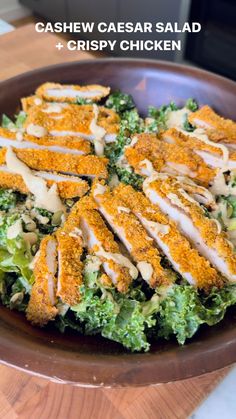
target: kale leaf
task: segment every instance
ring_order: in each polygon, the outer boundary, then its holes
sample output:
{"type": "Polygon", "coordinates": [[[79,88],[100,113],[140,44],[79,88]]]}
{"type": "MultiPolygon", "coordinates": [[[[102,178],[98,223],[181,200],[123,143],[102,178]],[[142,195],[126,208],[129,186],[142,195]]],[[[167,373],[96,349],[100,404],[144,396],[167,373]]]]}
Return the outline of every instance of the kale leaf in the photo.
{"type": "Polygon", "coordinates": [[[135,106],[132,96],[128,94],[123,93],[118,90],[111,94],[110,94],[108,98],[105,103],[105,106],[112,109],[118,113],[120,114],[126,111],[128,111],[136,107],[135,106]]]}

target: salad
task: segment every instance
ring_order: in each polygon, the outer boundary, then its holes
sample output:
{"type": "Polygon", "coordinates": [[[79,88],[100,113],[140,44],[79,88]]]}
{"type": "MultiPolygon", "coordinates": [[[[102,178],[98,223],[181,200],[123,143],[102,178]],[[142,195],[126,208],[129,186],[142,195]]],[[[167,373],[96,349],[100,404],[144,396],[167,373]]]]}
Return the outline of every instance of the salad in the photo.
{"type": "Polygon", "coordinates": [[[0,132],[0,302],[9,309],[23,312],[29,322],[39,328],[52,324],[63,333],[70,329],[86,335],[99,335],[119,343],[131,351],[148,351],[153,341],[175,339],[181,346],[196,333],[203,324],[212,326],[223,319],[227,309],[236,303],[236,123],[219,116],[208,104],[199,108],[195,100],[189,98],[181,108],[173,102],[159,107],[150,106],[145,117],[141,116],[131,96],[119,91],[111,92],[109,87],[94,85],[85,86],[43,83],[31,97],[22,98],[20,112],[13,118],[3,114],[0,132]]]}

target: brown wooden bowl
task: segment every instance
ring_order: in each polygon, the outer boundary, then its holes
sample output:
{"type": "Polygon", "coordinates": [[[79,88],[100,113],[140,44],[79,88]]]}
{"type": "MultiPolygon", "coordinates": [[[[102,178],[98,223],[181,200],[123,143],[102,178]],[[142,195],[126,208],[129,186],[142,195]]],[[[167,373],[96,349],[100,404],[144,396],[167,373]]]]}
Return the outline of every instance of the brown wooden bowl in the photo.
{"type": "MultiPolygon", "coordinates": [[[[212,327],[202,327],[195,337],[181,347],[174,342],[154,342],[149,353],[132,354],[122,348],[119,344],[97,337],[79,336],[72,332],[68,332],[63,335],[52,328],[41,329],[32,327],[20,313],[0,307],[0,358],[3,363],[61,382],[89,386],[137,386],[163,383],[188,378],[218,369],[236,361],[236,330],[235,326],[236,310],[229,310],[226,317],[219,325],[212,327]]],[[[39,84],[48,81],[71,83],[99,83],[111,86],[112,89],[119,89],[132,94],[138,107],[142,113],[146,112],[148,105],[160,105],[174,100],[178,105],[182,105],[187,98],[193,97],[201,104],[208,104],[227,117],[236,119],[236,83],[210,73],[197,69],[158,61],[121,59],[102,60],[68,63],[41,69],[17,76],[0,84],[0,113],[14,114],[21,97],[31,94],[39,84]]]]}

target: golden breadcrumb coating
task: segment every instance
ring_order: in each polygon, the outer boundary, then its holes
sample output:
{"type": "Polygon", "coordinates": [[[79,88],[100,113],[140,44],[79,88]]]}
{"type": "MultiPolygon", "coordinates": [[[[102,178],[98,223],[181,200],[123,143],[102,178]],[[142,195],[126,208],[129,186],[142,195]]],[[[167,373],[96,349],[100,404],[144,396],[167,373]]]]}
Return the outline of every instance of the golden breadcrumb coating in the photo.
{"type": "Polygon", "coordinates": [[[194,126],[205,128],[209,137],[213,141],[217,142],[230,143],[236,143],[236,122],[229,119],[226,119],[215,113],[213,109],[207,105],[205,105],[197,111],[192,113],[188,115],[188,119],[190,123],[194,126]]]}
{"type": "Polygon", "coordinates": [[[39,253],[33,270],[35,281],[33,285],[30,297],[29,303],[26,310],[27,319],[34,325],[42,326],[46,325],[49,321],[54,320],[58,312],[57,308],[55,307],[56,299],[56,292],[57,280],[54,272],[52,272],[48,265],[48,259],[54,257],[55,259],[55,270],[56,272],[56,241],[55,237],[51,236],[47,236],[42,239],[40,246],[39,253]],[[49,281],[53,289],[54,297],[52,302],[52,297],[49,292],[49,281]],[[53,247],[53,254],[49,256],[49,247],[51,244],[53,247]]]}
{"type": "Polygon", "coordinates": [[[28,113],[29,109],[33,106],[42,104],[44,101],[43,99],[36,95],[32,95],[30,96],[29,96],[21,98],[21,100],[22,110],[26,113],[28,113]]]}
{"type": "MultiPolygon", "coordinates": [[[[46,150],[30,149],[18,149],[14,147],[13,150],[16,156],[32,169],[44,171],[51,171],[63,173],[67,173],[84,176],[93,177],[106,178],[108,174],[107,169],[108,160],[102,157],[91,155],[80,155],[64,154],[46,150]]],[[[0,149],[0,165],[4,165],[7,148],[4,147],[0,149]]]]}
{"type": "Polygon", "coordinates": [[[181,188],[174,178],[169,176],[165,179],[156,179],[148,185],[159,194],[162,198],[168,198],[169,193],[175,195],[183,207],[185,212],[192,220],[194,225],[198,230],[203,240],[209,248],[215,249],[220,257],[224,259],[229,270],[232,275],[236,275],[236,255],[231,244],[228,240],[225,232],[219,231],[218,224],[212,219],[206,217],[203,208],[196,202],[189,198],[183,193],[181,188]]]}
{"type": "Polygon", "coordinates": [[[58,273],[58,285],[57,296],[61,298],[62,302],[67,304],[71,306],[78,304],[80,300],[80,295],[79,288],[82,283],[83,279],[82,275],[83,267],[83,263],[81,262],[81,258],[83,251],[83,247],[82,238],[72,231],[68,233],[69,232],[62,228],[56,232],[56,236],[58,244],[58,264],[59,268],[58,273]]]}
{"type": "MultiPolygon", "coordinates": [[[[24,126],[26,129],[31,124],[38,125],[44,128],[49,133],[56,131],[58,132],[63,131],[80,133],[86,135],[92,135],[90,125],[94,117],[93,105],[71,105],[61,106],[60,112],[54,112],[51,105],[45,103],[41,105],[32,107],[29,109],[24,126]],[[48,112],[45,111],[51,106],[52,111],[48,112]]],[[[115,111],[99,106],[99,111],[97,124],[105,129],[108,134],[118,134],[119,130],[119,125],[120,119],[118,115],[115,111]]]]}
{"type": "Polygon", "coordinates": [[[0,127],[0,137],[5,137],[3,138],[9,139],[16,140],[16,132],[14,131],[12,131],[6,128],[0,127]]]}
{"type": "Polygon", "coordinates": [[[91,154],[92,150],[90,141],[89,141],[85,139],[74,136],[66,136],[62,137],[58,136],[47,136],[39,138],[34,137],[27,134],[26,135],[25,133],[24,138],[25,141],[29,141],[36,144],[40,146],[40,145],[49,147],[56,146],[73,150],[76,150],[81,152],[81,154],[91,154]]]}
{"type": "Polygon", "coordinates": [[[17,133],[12,131],[5,128],[0,127],[0,146],[1,144],[1,136],[5,140],[15,140],[15,147],[20,148],[26,142],[31,142],[33,148],[34,144],[39,146],[50,147],[56,147],[64,148],[66,154],[66,149],[74,150],[78,151],[82,154],[90,154],[92,150],[90,141],[76,136],[50,136],[48,135],[40,138],[24,133],[22,135],[22,141],[17,140],[17,133]]]}
{"type": "Polygon", "coordinates": [[[188,135],[188,132],[184,133],[180,131],[175,128],[172,128],[165,131],[162,133],[161,138],[166,141],[171,141],[175,144],[179,144],[178,145],[187,147],[193,150],[201,150],[209,152],[218,155],[218,154],[222,155],[222,149],[218,147],[217,148],[217,144],[214,146],[206,143],[200,140],[199,138],[191,136],[188,135]]]}
{"type": "Polygon", "coordinates": [[[47,92],[48,89],[54,89],[58,90],[67,89],[69,88],[75,90],[79,92],[95,91],[99,91],[99,94],[90,98],[94,101],[98,101],[104,97],[108,96],[110,92],[110,88],[99,85],[93,84],[95,85],[82,85],[84,86],[76,85],[67,85],[56,83],[47,82],[38,87],[36,91],[36,95],[43,98],[45,100],[51,102],[49,101],[64,102],[69,102],[74,103],[76,102],[76,98],[72,98],[67,96],[63,97],[61,97],[50,95],[47,92]]]}
{"type": "MultiPolygon", "coordinates": [[[[71,180],[69,176],[65,176],[59,175],[62,181],[58,181],[45,179],[48,187],[50,188],[52,185],[56,183],[59,196],[64,199],[66,199],[84,196],[89,190],[89,186],[86,181],[79,178],[76,182],[71,180]]],[[[23,180],[22,176],[13,173],[2,171],[0,166],[0,187],[5,188],[9,188],[20,192],[24,194],[30,193],[23,180]]],[[[52,173],[56,175],[58,174],[52,173]]]]}
{"type": "Polygon", "coordinates": [[[159,210],[158,206],[151,203],[147,197],[143,195],[143,193],[135,191],[131,186],[121,184],[114,189],[114,193],[122,199],[128,207],[132,210],[134,214],[148,222],[160,224],[168,227],[163,235],[161,228],[158,235],[163,243],[167,246],[171,259],[178,265],[180,274],[188,273],[191,274],[196,286],[207,291],[213,286],[219,287],[223,285],[223,281],[222,278],[214,268],[210,264],[208,260],[201,256],[199,254],[196,249],[192,248],[189,242],[180,232],[175,222],[172,221],[159,210]]]}
{"type": "Polygon", "coordinates": [[[216,174],[215,170],[207,166],[203,159],[191,150],[185,147],[179,145],[166,143],[158,138],[155,134],[141,134],[134,136],[137,137],[137,142],[131,147],[127,147],[125,150],[125,155],[129,163],[134,169],[136,173],[143,174],[143,160],[148,160],[152,163],[153,167],[156,171],[169,172],[184,174],[196,180],[203,185],[208,185],[214,178],[216,174]]]}
{"type": "Polygon", "coordinates": [[[107,220],[113,229],[121,231],[124,238],[123,242],[127,247],[127,242],[130,248],[129,252],[135,262],[145,262],[151,265],[153,270],[149,285],[154,288],[158,285],[171,283],[170,273],[161,266],[161,257],[158,250],[154,244],[153,240],[147,234],[145,230],[137,218],[134,214],[123,211],[122,208],[126,206],[124,201],[110,192],[108,190],[102,194],[96,194],[96,201],[99,200],[99,205],[104,215],[104,210],[109,217],[109,221],[106,215],[107,220]]]}
{"type": "MultiPolygon", "coordinates": [[[[114,236],[110,230],[107,227],[103,219],[97,210],[97,206],[95,202],[92,197],[85,197],[81,199],[77,205],[78,210],[80,214],[80,220],[81,229],[84,230],[82,226],[86,224],[88,236],[86,242],[89,243],[89,231],[95,237],[98,244],[96,244],[92,247],[88,246],[89,253],[94,254],[101,249],[102,249],[106,252],[114,254],[120,254],[120,250],[118,245],[114,238],[114,236]]],[[[123,293],[127,292],[129,286],[132,281],[132,278],[127,267],[123,266],[112,259],[107,255],[107,257],[99,256],[102,261],[103,262],[108,264],[109,270],[113,272],[115,277],[114,284],[118,290],[118,291],[123,293]]]]}

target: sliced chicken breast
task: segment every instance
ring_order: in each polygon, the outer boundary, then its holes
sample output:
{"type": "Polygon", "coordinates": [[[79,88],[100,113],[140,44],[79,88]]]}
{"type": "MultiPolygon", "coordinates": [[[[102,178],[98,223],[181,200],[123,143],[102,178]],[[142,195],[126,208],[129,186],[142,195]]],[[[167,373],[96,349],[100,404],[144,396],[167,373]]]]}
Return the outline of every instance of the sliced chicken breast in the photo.
{"type": "Polygon", "coordinates": [[[31,107],[28,111],[26,120],[24,126],[28,134],[36,136],[43,136],[47,135],[64,137],[62,136],[69,136],[80,137],[92,141],[96,140],[97,135],[93,128],[93,122],[96,118],[96,125],[104,129],[104,141],[107,142],[114,141],[119,131],[119,127],[120,119],[117,113],[110,109],[103,107],[98,107],[98,116],[95,115],[94,108],[95,105],[79,105],[53,104],[43,103],[45,104],[31,107]]]}
{"type": "Polygon", "coordinates": [[[83,263],[81,259],[83,252],[84,245],[81,232],[79,228],[79,216],[75,205],[69,215],[63,227],[56,232],[56,236],[58,244],[58,280],[57,295],[62,301],[70,306],[78,304],[80,300],[80,287],[83,281],[83,263]]]}
{"type": "Polygon", "coordinates": [[[162,135],[162,139],[166,142],[172,144],[176,144],[181,145],[187,147],[191,149],[202,158],[207,165],[216,168],[221,168],[227,165],[231,168],[236,168],[236,153],[222,144],[211,141],[208,137],[203,129],[197,129],[193,132],[189,133],[174,128],[164,132],[162,135]]]}
{"type": "Polygon", "coordinates": [[[126,147],[125,152],[125,156],[128,162],[134,169],[136,173],[145,176],[151,176],[153,169],[159,172],[165,172],[173,174],[185,175],[207,186],[214,178],[216,174],[215,170],[206,165],[202,158],[193,151],[181,145],[167,143],[161,140],[154,134],[140,134],[135,136],[137,140],[130,146],[126,147]]]}
{"type": "Polygon", "coordinates": [[[92,193],[101,213],[127,249],[134,261],[135,261],[143,279],[152,287],[156,287],[158,285],[171,283],[171,275],[169,271],[161,266],[161,257],[158,250],[154,244],[153,240],[147,233],[137,218],[120,198],[111,193],[108,188],[98,183],[93,188],[92,193]]]}
{"type": "Polygon", "coordinates": [[[101,262],[105,272],[117,289],[121,292],[127,292],[129,286],[133,279],[136,279],[138,275],[138,271],[137,269],[126,256],[122,255],[119,247],[111,231],[107,227],[103,219],[97,209],[97,206],[91,197],[86,197],[78,202],[77,208],[80,218],[79,226],[82,232],[84,243],[91,255],[98,256],[101,262]]]}
{"type": "Polygon", "coordinates": [[[176,223],[172,221],[160,211],[157,205],[153,205],[143,193],[135,191],[131,186],[127,186],[120,184],[114,191],[115,195],[120,197],[138,218],[150,236],[154,239],[158,246],[169,260],[175,270],[192,285],[208,290],[211,286],[219,286],[223,284],[222,278],[214,268],[210,264],[208,260],[203,257],[192,247],[190,243],[178,229],[176,223]]]}
{"type": "Polygon", "coordinates": [[[41,85],[36,91],[36,95],[43,98],[45,100],[51,102],[57,101],[65,102],[76,103],[77,98],[90,99],[94,101],[99,101],[104,97],[108,96],[110,92],[110,88],[99,85],[87,85],[83,86],[77,85],[70,85],[55,83],[49,83],[49,82],[41,85]]]}
{"type": "MultiPolygon", "coordinates": [[[[93,177],[106,178],[108,174],[107,169],[108,160],[102,157],[91,155],[81,156],[77,156],[69,154],[62,154],[46,150],[26,149],[19,149],[14,147],[13,150],[17,157],[19,159],[32,169],[42,171],[50,171],[88,177],[93,177]]],[[[0,149],[0,165],[5,165],[7,148],[0,149]]]]}
{"type": "Polygon", "coordinates": [[[45,236],[41,242],[39,252],[33,271],[35,280],[31,293],[29,303],[26,310],[27,318],[33,325],[43,326],[55,318],[58,312],[56,307],[57,299],[56,295],[57,279],[56,275],[57,269],[57,243],[55,237],[51,236],[45,236]]]}
{"type": "Polygon", "coordinates": [[[236,147],[236,122],[229,119],[226,119],[215,113],[213,109],[206,105],[201,108],[197,111],[189,114],[188,119],[190,123],[194,126],[199,127],[205,129],[209,137],[212,141],[224,143],[231,146],[236,147]]]}
{"type": "Polygon", "coordinates": [[[20,149],[27,149],[29,148],[39,150],[45,150],[54,151],[58,153],[64,153],[78,155],[90,154],[92,150],[91,149],[91,143],[87,140],[77,137],[59,137],[45,136],[38,138],[34,136],[19,132],[13,132],[4,128],[0,128],[0,147],[6,147],[11,146],[20,149]]]}
{"type": "Polygon", "coordinates": [[[145,180],[143,186],[144,192],[153,204],[158,205],[163,212],[169,216],[169,218],[176,222],[180,230],[198,251],[203,256],[226,278],[230,281],[236,282],[236,256],[234,252],[232,243],[229,242],[225,233],[221,231],[221,227],[217,220],[210,219],[206,216],[202,207],[189,195],[185,191],[173,177],[169,176],[165,179],[161,178],[157,174],[150,178],[145,180]]]}
{"type": "MultiPolygon", "coordinates": [[[[45,172],[36,172],[32,171],[32,174],[40,177],[46,180],[49,188],[56,183],[58,192],[60,197],[66,199],[84,196],[89,190],[89,186],[87,182],[77,177],[63,175],[55,173],[45,172]]],[[[7,166],[3,165],[0,168],[0,187],[13,189],[25,194],[29,193],[29,190],[22,177],[22,176],[13,173],[9,170],[7,166]]]]}

